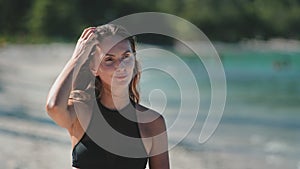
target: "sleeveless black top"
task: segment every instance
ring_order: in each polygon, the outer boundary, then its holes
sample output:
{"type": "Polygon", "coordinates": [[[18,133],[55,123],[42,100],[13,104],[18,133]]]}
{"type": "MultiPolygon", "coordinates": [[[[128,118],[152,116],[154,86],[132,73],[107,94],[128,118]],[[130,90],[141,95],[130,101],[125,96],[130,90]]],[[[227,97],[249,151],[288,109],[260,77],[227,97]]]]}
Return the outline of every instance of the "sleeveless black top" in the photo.
{"type": "MultiPolygon", "coordinates": [[[[110,152],[101,147],[93,141],[89,135],[89,130],[96,126],[99,128],[99,121],[94,120],[96,114],[94,111],[92,117],[87,129],[83,136],[80,140],[74,147],[72,153],[72,166],[82,169],[145,169],[147,163],[148,157],[144,156],[145,158],[124,157],[110,152]]],[[[121,133],[130,137],[141,138],[137,122],[129,120],[121,114],[116,110],[112,110],[105,107],[100,103],[98,102],[99,109],[104,118],[110,126],[114,128],[117,132],[121,133]]],[[[144,146],[141,139],[140,140],[139,144],[134,144],[133,148],[124,147],[131,150],[128,151],[138,151],[146,153],[144,146]]],[[[134,109],[129,109],[130,104],[123,108],[120,112],[124,113],[129,113],[130,117],[136,119],[136,115],[134,109]]],[[[109,137],[109,133],[98,132],[103,137],[109,137]]],[[[122,143],[118,143],[118,140],[111,140],[112,142],[116,142],[122,149],[122,143]]]]}

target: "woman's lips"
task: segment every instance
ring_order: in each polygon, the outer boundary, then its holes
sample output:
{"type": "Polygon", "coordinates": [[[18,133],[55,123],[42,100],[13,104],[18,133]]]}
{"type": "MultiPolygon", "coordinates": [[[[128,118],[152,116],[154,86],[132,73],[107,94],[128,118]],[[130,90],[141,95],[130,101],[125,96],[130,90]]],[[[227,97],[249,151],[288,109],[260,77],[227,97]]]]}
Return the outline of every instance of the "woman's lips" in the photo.
{"type": "Polygon", "coordinates": [[[115,77],[115,78],[120,79],[126,78],[128,76],[126,75],[118,75],[116,76],[115,77]]]}

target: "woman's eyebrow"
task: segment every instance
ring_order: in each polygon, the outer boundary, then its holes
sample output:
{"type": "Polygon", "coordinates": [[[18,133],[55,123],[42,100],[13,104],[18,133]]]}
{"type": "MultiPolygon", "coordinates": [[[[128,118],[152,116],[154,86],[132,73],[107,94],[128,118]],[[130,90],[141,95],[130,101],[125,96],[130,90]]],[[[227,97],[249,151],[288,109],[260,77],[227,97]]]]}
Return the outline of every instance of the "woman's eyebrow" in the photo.
{"type": "Polygon", "coordinates": [[[127,49],[129,50],[126,50],[123,54],[123,55],[127,53],[131,53],[131,50],[127,49]]]}
{"type": "MultiPolygon", "coordinates": [[[[116,55],[115,54],[107,53],[106,56],[108,56],[115,57],[116,55]]],[[[131,53],[131,50],[127,49],[129,50],[125,50],[127,51],[123,52],[122,56],[123,55],[127,53],[131,53]]]]}
{"type": "Polygon", "coordinates": [[[114,57],[116,55],[108,53],[105,55],[108,56],[114,57]]]}

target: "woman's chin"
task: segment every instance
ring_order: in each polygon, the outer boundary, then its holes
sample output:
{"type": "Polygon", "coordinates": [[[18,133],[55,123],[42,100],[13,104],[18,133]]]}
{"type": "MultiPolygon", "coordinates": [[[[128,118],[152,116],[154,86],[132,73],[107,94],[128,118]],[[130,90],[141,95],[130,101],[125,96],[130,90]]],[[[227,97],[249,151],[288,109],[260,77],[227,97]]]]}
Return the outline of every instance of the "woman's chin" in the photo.
{"type": "Polygon", "coordinates": [[[115,77],[112,83],[114,85],[112,86],[119,87],[128,87],[131,79],[130,79],[127,77],[115,77]]]}

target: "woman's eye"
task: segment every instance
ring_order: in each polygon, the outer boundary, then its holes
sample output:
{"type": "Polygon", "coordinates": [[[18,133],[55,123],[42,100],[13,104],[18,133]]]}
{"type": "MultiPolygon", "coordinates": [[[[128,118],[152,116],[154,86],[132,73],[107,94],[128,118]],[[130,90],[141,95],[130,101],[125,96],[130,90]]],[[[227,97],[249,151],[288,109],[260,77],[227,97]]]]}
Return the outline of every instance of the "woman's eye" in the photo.
{"type": "Polygon", "coordinates": [[[106,65],[112,65],[114,62],[115,61],[111,58],[108,58],[104,59],[105,66],[106,65]]]}
{"type": "Polygon", "coordinates": [[[106,63],[108,61],[113,61],[110,57],[109,59],[105,59],[106,63]]]}
{"type": "Polygon", "coordinates": [[[131,56],[131,54],[127,54],[123,56],[123,60],[124,59],[128,60],[131,56]]]}

